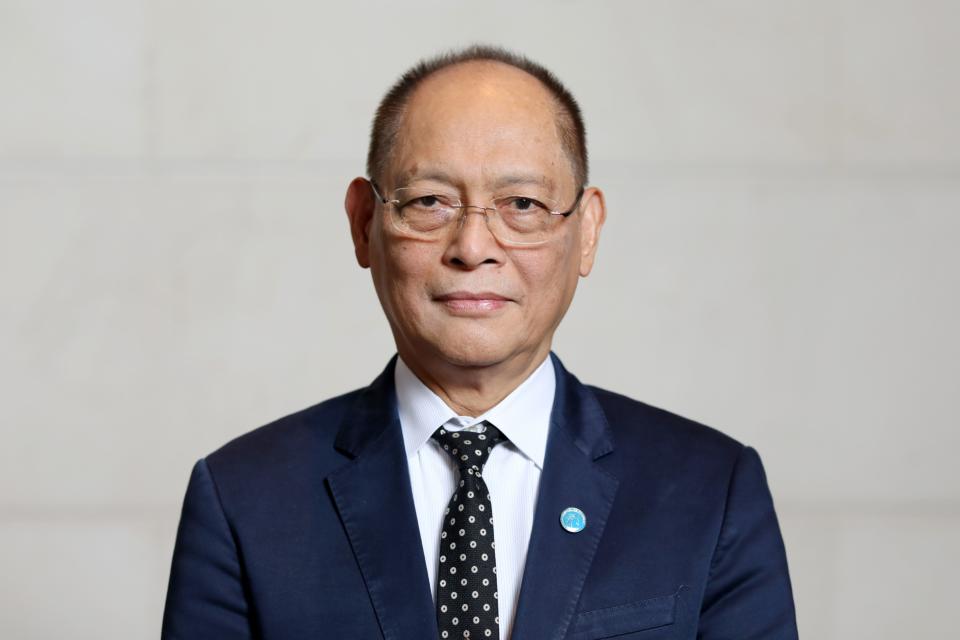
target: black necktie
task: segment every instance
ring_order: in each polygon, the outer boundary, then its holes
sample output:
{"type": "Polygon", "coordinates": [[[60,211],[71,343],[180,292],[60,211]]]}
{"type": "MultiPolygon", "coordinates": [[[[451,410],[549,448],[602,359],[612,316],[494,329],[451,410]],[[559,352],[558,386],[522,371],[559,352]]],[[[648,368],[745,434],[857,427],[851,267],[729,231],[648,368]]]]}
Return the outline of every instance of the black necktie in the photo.
{"type": "Polygon", "coordinates": [[[437,619],[441,638],[499,639],[499,619],[493,517],[489,493],[482,475],[484,466],[493,447],[505,439],[496,427],[485,422],[484,432],[467,431],[451,432],[441,427],[432,436],[453,459],[459,468],[460,480],[446,510],[441,533],[437,579],[437,619]]]}

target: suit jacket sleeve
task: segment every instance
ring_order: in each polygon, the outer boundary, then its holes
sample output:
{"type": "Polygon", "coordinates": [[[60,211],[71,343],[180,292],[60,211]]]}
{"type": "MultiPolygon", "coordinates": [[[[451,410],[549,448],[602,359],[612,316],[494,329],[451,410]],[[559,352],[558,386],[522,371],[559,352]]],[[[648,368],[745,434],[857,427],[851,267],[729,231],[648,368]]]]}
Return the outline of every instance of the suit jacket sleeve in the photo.
{"type": "Polygon", "coordinates": [[[185,498],[174,551],[161,635],[163,640],[185,640],[214,638],[225,640],[250,639],[252,635],[248,619],[247,603],[242,584],[239,556],[235,540],[223,511],[217,489],[205,460],[200,460],[193,468],[185,498]]]}
{"type": "Polygon", "coordinates": [[[798,637],[792,593],[784,547],[772,500],[761,461],[756,451],[744,446],[734,467],[729,486],[725,514],[703,599],[698,640],[713,640],[736,638],[740,640],[793,640],[798,637]]]}

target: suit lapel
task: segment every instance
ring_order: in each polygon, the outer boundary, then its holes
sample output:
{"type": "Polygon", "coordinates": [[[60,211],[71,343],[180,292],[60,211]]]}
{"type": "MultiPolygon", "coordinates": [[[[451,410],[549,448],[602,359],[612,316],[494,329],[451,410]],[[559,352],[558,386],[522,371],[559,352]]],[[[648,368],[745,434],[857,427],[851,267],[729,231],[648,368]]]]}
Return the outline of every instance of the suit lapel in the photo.
{"type": "Polygon", "coordinates": [[[616,494],[618,480],[593,461],[613,451],[612,435],[600,405],[592,393],[564,369],[558,358],[551,353],[557,377],[557,384],[546,451],[528,553],[511,640],[562,639],[566,634],[616,494]],[[568,533],[560,525],[560,514],[566,507],[578,507],[586,516],[586,528],[578,533],[568,533]]]}
{"type": "Polygon", "coordinates": [[[430,592],[417,519],[412,496],[394,389],[395,355],[383,372],[359,397],[338,436],[335,446],[355,459],[329,475],[327,481],[361,571],[385,640],[438,637],[433,599],[430,592]]]}

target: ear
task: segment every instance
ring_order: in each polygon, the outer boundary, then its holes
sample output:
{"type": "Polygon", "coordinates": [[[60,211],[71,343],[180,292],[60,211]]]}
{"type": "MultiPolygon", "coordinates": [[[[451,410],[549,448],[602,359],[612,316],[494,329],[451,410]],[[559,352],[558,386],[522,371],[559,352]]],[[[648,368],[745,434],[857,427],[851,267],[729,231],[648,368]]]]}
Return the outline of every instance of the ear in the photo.
{"type": "Polygon", "coordinates": [[[345,198],[345,209],[348,217],[357,260],[359,265],[364,268],[370,268],[370,230],[376,208],[376,202],[371,185],[368,180],[362,177],[357,177],[349,184],[345,198]]]}
{"type": "Polygon", "coordinates": [[[600,232],[606,218],[606,209],[604,195],[598,188],[590,187],[585,190],[581,201],[580,222],[580,261],[579,272],[582,277],[588,276],[592,269],[594,262],[598,245],[600,232]]]}

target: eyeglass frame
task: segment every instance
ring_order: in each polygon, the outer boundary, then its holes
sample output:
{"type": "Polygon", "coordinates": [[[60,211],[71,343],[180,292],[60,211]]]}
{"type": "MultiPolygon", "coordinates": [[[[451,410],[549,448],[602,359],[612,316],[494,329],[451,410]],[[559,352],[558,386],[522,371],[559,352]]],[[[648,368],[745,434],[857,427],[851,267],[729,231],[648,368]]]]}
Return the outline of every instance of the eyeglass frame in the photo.
{"type": "MultiPolygon", "coordinates": [[[[558,211],[543,209],[549,214],[566,218],[573,214],[579,208],[583,195],[585,192],[585,187],[581,185],[578,190],[577,195],[571,208],[567,211],[558,211]]],[[[383,204],[392,204],[399,210],[400,199],[389,199],[381,195],[380,191],[374,179],[367,178],[368,183],[370,184],[376,198],[383,204]]],[[[449,205],[453,208],[464,210],[472,208],[479,209],[486,211],[494,211],[499,216],[496,207],[491,207],[479,205],[464,204],[458,196],[456,205],[449,205]]],[[[548,239],[527,243],[504,240],[500,238],[491,230],[491,232],[498,241],[507,244],[525,246],[533,246],[547,242],[548,239]]],[[[465,217],[462,213],[459,218],[461,222],[465,217]]],[[[484,219],[488,217],[484,212],[484,219]]]]}

